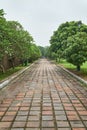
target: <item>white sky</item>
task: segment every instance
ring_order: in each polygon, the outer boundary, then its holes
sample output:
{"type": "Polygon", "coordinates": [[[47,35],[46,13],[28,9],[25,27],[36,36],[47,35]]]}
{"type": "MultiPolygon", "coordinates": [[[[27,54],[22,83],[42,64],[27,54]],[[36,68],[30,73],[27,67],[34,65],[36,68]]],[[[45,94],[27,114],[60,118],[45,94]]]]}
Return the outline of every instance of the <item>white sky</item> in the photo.
{"type": "Polygon", "coordinates": [[[7,20],[14,20],[19,22],[20,23],[21,23],[25,30],[29,31],[29,32],[32,36],[34,39],[36,44],[38,45],[45,46],[49,45],[49,41],[51,36],[53,35],[53,31],[55,31],[61,23],[63,23],[67,21],[77,20],[81,20],[83,23],[87,24],[87,0],[0,0],[0,9],[4,9],[4,10],[6,14],[5,16],[7,20]]]}

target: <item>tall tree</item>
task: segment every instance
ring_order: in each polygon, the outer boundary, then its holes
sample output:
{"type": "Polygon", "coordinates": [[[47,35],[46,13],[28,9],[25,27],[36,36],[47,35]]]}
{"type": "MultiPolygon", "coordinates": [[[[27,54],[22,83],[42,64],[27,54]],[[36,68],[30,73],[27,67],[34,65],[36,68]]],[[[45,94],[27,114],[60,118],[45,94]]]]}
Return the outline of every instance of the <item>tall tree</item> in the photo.
{"type": "Polygon", "coordinates": [[[32,62],[37,59],[41,57],[41,52],[39,48],[39,47],[34,44],[31,44],[30,49],[30,56],[29,60],[31,60],[31,62],[32,62]]]}
{"type": "Polygon", "coordinates": [[[68,46],[66,50],[66,57],[67,61],[77,66],[77,70],[79,71],[80,70],[80,66],[86,61],[87,61],[87,33],[83,32],[78,32],[77,34],[73,36],[68,38],[67,43],[68,41],[68,46]]]}
{"type": "Polygon", "coordinates": [[[5,72],[4,65],[3,67],[2,60],[5,54],[7,46],[7,42],[5,36],[6,38],[5,33],[6,35],[5,29],[7,25],[6,20],[4,17],[4,13],[5,14],[3,9],[1,9],[0,12],[0,68],[1,68],[3,72],[5,72]]]}
{"type": "Polygon", "coordinates": [[[82,50],[80,49],[79,48],[83,47],[81,48],[87,47],[87,42],[85,41],[87,41],[86,37],[87,33],[87,25],[84,24],[80,21],[70,21],[72,22],[67,22],[60,25],[58,29],[56,30],[51,38],[50,42],[51,44],[51,48],[52,48],[51,50],[56,53],[60,56],[64,57],[71,63],[72,63],[77,66],[77,69],[80,70],[80,65],[81,67],[82,63],[86,61],[87,60],[86,56],[87,58],[86,51],[85,53],[83,48],[82,50]],[[74,54],[78,53],[77,54],[77,55],[74,54]],[[80,45],[81,43],[81,47],[80,45]],[[76,47],[78,46],[78,48],[76,47]],[[80,60],[77,60],[78,59],[80,60]]]}
{"type": "Polygon", "coordinates": [[[8,21],[4,18],[4,14],[5,14],[3,10],[4,9],[0,10],[0,66],[4,73],[5,70],[4,67],[2,60],[6,54],[7,57],[8,55],[8,60],[11,62],[13,69],[15,65],[14,63],[16,57],[17,58],[21,60],[23,62],[27,63],[27,62],[30,58],[34,60],[35,59],[37,59],[40,55],[40,51],[37,46],[33,44],[34,42],[34,41],[32,37],[29,32],[24,30],[24,29],[20,23],[16,21],[8,21]]]}

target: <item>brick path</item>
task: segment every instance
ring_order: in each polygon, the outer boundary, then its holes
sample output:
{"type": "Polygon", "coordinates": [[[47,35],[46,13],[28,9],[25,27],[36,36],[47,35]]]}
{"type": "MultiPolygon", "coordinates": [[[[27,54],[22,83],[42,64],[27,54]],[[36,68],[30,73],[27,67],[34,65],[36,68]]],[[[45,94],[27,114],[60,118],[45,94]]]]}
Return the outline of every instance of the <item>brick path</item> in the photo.
{"type": "Polygon", "coordinates": [[[2,91],[1,90],[0,96],[3,97],[0,106],[0,130],[87,130],[87,93],[85,89],[81,86],[79,82],[78,82],[68,74],[65,72],[60,68],[44,59],[33,65],[29,70],[28,70],[20,77],[18,77],[17,81],[15,81],[8,86],[7,88],[2,91]]]}

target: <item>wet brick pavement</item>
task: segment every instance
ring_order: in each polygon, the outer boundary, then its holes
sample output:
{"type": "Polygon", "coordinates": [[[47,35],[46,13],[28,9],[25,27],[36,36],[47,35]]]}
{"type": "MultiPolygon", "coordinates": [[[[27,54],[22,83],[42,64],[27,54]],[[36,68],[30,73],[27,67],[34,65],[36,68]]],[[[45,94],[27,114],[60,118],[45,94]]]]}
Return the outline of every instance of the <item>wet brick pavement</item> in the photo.
{"type": "Polygon", "coordinates": [[[0,93],[1,100],[0,105],[0,130],[87,130],[87,92],[85,88],[75,79],[59,67],[58,68],[55,64],[51,63],[45,59],[41,59],[43,60],[40,60],[36,63],[21,76],[15,81],[14,81],[7,86],[7,88],[3,89],[0,93]]]}

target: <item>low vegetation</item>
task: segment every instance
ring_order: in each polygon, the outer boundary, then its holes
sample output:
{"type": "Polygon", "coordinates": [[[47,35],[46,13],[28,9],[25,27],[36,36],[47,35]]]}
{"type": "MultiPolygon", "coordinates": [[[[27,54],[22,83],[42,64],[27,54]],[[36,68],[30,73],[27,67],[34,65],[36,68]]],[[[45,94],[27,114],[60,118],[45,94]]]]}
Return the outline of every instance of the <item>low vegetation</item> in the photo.
{"type": "Polygon", "coordinates": [[[4,73],[0,72],[0,81],[5,79],[6,78],[19,71],[23,69],[25,67],[21,66],[16,67],[14,68],[15,69],[11,68],[4,73]]]}
{"type": "Polygon", "coordinates": [[[64,67],[70,71],[81,77],[86,80],[87,80],[87,61],[81,66],[81,70],[79,71],[78,72],[75,65],[74,67],[74,65],[70,63],[65,60],[60,60],[60,64],[59,62],[58,64],[64,67]]]}

